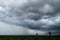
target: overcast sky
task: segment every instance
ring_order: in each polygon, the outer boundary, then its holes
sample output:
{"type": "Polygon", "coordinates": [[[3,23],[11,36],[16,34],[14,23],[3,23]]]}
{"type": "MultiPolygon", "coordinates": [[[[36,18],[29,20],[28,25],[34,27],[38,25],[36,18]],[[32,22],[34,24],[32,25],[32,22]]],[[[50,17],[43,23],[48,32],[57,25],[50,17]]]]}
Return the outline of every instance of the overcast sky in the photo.
{"type": "Polygon", "coordinates": [[[0,35],[35,35],[37,33],[40,35],[44,35],[48,33],[48,32],[52,32],[52,34],[60,34],[60,0],[0,0],[0,35]]]}

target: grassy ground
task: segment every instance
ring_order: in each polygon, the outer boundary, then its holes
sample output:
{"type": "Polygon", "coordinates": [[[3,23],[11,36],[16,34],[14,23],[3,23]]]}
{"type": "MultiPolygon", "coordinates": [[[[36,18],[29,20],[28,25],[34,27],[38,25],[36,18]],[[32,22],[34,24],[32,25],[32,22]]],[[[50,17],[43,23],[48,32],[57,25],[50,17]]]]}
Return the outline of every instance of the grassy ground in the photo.
{"type": "Polygon", "coordinates": [[[34,36],[0,36],[0,40],[60,40],[60,36],[36,36],[38,37],[34,36]]]}

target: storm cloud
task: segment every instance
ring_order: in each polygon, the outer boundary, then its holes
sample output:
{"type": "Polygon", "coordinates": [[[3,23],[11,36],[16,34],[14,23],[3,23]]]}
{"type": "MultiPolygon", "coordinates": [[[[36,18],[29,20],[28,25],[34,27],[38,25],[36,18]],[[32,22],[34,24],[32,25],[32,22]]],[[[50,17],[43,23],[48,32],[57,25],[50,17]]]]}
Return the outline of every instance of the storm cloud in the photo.
{"type": "Polygon", "coordinates": [[[35,30],[48,31],[46,32],[50,31],[54,32],[53,31],[55,32],[59,32],[60,30],[60,7],[59,3],[60,5],[60,0],[0,0],[1,1],[0,4],[0,21],[5,23],[21,26],[19,27],[23,26],[22,27],[30,29],[35,30]]]}

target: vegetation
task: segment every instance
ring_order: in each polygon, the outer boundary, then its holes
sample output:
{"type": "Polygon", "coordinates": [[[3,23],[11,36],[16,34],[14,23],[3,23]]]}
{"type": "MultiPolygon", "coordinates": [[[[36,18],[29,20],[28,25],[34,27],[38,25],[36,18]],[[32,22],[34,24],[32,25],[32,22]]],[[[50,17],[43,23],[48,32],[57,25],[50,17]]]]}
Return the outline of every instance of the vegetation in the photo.
{"type": "Polygon", "coordinates": [[[0,40],[60,40],[60,36],[58,35],[56,36],[0,36],[0,40]]]}

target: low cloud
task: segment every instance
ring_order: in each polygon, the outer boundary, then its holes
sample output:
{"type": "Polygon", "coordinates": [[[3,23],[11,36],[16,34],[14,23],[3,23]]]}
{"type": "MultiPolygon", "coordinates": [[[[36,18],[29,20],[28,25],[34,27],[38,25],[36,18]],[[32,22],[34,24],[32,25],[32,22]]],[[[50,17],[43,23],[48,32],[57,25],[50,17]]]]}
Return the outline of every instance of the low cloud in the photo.
{"type": "Polygon", "coordinates": [[[0,3],[1,4],[0,9],[0,21],[6,23],[20,26],[21,28],[21,26],[32,30],[32,29],[35,30],[48,31],[46,32],[51,31],[57,32],[58,30],[59,32],[60,26],[59,28],[60,24],[59,26],[60,22],[59,23],[60,19],[60,4],[59,6],[60,0],[30,0],[32,1],[27,0],[23,1],[25,0],[20,1],[22,0],[14,0],[16,1],[12,0],[4,0],[6,1],[2,0],[0,1],[6,3],[6,4],[4,4],[0,3]],[[8,3],[9,4],[7,4],[7,3],[8,3]]]}
{"type": "Polygon", "coordinates": [[[43,35],[47,32],[39,31],[37,29],[37,33],[36,30],[32,30],[30,29],[19,26],[7,24],[6,23],[0,22],[0,35],[36,35],[34,34],[39,33],[40,36],[42,34],[43,35]]]}

